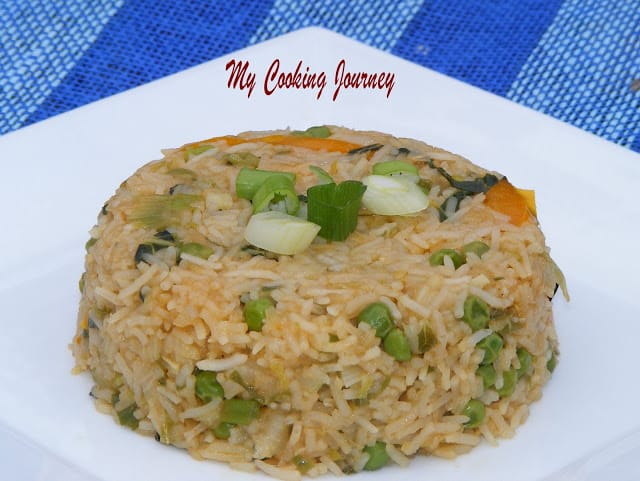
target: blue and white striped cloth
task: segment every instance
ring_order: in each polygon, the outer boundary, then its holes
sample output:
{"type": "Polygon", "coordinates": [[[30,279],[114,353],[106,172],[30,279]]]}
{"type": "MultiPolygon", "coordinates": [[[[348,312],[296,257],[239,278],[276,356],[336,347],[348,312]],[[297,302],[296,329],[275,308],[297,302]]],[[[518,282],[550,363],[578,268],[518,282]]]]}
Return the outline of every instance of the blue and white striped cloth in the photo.
{"type": "Polygon", "coordinates": [[[0,5],[0,135],[7,132],[239,49],[306,26],[322,26],[553,116],[640,153],[640,0],[338,0],[268,0],[89,0],[4,0],[0,5]]]}

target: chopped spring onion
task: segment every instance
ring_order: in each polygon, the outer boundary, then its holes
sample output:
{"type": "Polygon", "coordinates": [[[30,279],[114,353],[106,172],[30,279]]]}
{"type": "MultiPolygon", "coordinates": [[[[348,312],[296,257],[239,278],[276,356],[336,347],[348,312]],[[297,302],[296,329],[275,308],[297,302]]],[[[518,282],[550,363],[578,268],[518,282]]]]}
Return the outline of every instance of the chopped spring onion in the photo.
{"type": "Polygon", "coordinates": [[[117,412],[119,423],[124,426],[126,426],[133,430],[138,429],[139,421],[134,414],[138,407],[137,404],[133,403],[127,407],[117,412]]]}
{"type": "Polygon", "coordinates": [[[394,175],[398,174],[414,176],[418,177],[418,170],[416,166],[408,162],[397,160],[391,160],[374,164],[371,172],[375,175],[394,175]]]}
{"type": "MultiPolygon", "coordinates": [[[[295,215],[298,211],[300,206],[300,202],[296,193],[293,181],[288,177],[281,175],[274,175],[268,177],[260,186],[252,198],[253,210],[253,214],[263,212],[270,209],[273,204],[278,205],[282,202],[282,207],[288,214],[295,215]]],[[[281,210],[276,208],[272,210],[281,210]]]]}
{"type": "Polygon", "coordinates": [[[231,436],[231,430],[235,425],[230,423],[222,422],[213,428],[212,427],[212,432],[217,439],[221,439],[226,440],[231,436]]]}
{"type": "Polygon", "coordinates": [[[526,349],[522,347],[518,347],[516,351],[517,357],[521,366],[516,370],[518,378],[528,374],[531,367],[532,361],[532,357],[530,353],[526,349]]]}
{"type": "Polygon", "coordinates": [[[133,208],[128,220],[139,225],[152,228],[164,228],[178,220],[180,212],[190,208],[193,203],[201,200],[201,196],[197,195],[183,194],[166,195],[156,194],[151,194],[147,195],[142,195],[135,198],[133,208]]]}
{"type": "Polygon", "coordinates": [[[330,129],[326,126],[314,126],[309,128],[304,131],[292,131],[290,135],[296,136],[318,138],[325,138],[330,137],[332,133],[330,129]]]}
{"type": "Polygon", "coordinates": [[[503,372],[503,384],[501,388],[496,390],[501,397],[508,397],[512,395],[515,389],[518,380],[517,373],[515,369],[511,369],[503,372]]]}
{"type": "Polygon", "coordinates": [[[463,414],[470,419],[463,425],[467,428],[475,428],[479,426],[483,421],[485,417],[485,406],[482,402],[478,400],[473,399],[468,402],[463,410],[463,414]]]}
{"type": "Polygon", "coordinates": [[[203,153],[215,147],[211,145],[198,145],[200,146],[195,146],[187,148],[184,153],[184,156],[185,160],[189,160],[194,157],[203,153]]]}
{"type": "Polygon", "coordinates": [[[361,181],[348,180],[338,184],[326,184],[314,186],[308,189],[307,196],[308,220],[320,226],[319,235],[327,240],[336,241],[343,241],[356,229],[362,198],[366,188],[361,181]]]}
{"type": "Polygon", "coordinates": [[[181,244],[179,248],[180,254],[185,254],[190,255],[201,258],[206,260],[212,255],[214,251],[209,247],[199,243],[193,242],[181,244]]]}
{"type": "Polygon", "coordinates": [[[384,144],[377,143],[376,143],[364,146],[350,150],[346,153],[349,155],[355,155],[365,153],[369,153],[374,152],[382,148],[384,144]]]}
{"type": "Polygon", "coordinates": [[[416,213],[427,208],[429,204],[429,200],[421,188],[416,183],[411,180],[383,175],[371,175],[364,178],[363,182],[367,187],[363,197],[362,202],[368,210],[375,214],[386,215],[408,215],[416,213]]]}
{"type": "Polygon", "coordinates": [[[311,243],[320,230],[320,226],[311,222],[277,211],[268,211],[253,215],[249,220],[244,233],[244,237],[247,241],[255,246],[278,254],[293,255],[304,251],[311,243]]]}
{"type": "Polygon", "coordinates": [[[236,192],[239,198],[243,198],[248,200],[252,200],[255,194],[263,183],[270,177],[275,176],[283,176],[289,178],[290,182],[295,182],[295,174],[287,172],[263,170],[246,167],[242,167],[238,173],[236,180],[236,192]]]}
{"type": "Polygon", "coordinates": [[[230,165],[250,167],[255,168],[259,165],[260,158],[250,152],[234,152],[222,155],[222,160],[230,165]]]}
{"type": "Polygon", "coordinates": [[[330,184],[335,183],[334,179],[330,175],[330,174],[323,169],[319,167],[314,165],[310,165],[309,168],[316,176],[317,180],[320,185],[325,184],[330,184]]]}
{"type": "Polygon", "coordinates": [[[369,471],[377,470],[383,467],[387,464],[389,460],[389,456],[386,450],[386,443],[381,441],[377,441],[372,445],[366,446],[363,451],[368,454],[369,458],[363,469],[369,471]]]}

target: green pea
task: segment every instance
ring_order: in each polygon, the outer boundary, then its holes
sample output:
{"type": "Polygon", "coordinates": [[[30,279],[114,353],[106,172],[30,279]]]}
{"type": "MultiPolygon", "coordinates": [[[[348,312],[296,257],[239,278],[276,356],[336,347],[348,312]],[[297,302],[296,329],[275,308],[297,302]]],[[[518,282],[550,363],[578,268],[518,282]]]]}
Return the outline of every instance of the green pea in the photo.
{"type": "Polygon", "coordinates": [[[412,355],[408,340],[404,333],[399,328],[393,328],[386,336],[383,341],[383,348],[385,352],[394,358],[399,361],[407,361],[411,359],[412,355]]]}
{"type": "Polygon", "coordinates": [[[213,253],[213,249],[202,244],[194,242],[186,243],[180,246],[180,254],[186,254],[201,258],[207,260],[213,253]]]}
{"type": "Polygon", "coordinates": [[[477,345],[478,348],[484,351],[484,356],[481,362],[482,365],[489,365],[494,362],[497,358],[503,346],[503,340],[497,333],[493,333],[481,340],[477,345]]]}
{"type": "Polygon", "coordinates": [[[461,252],[465,255],[471,252],[475,254],[479,257],[482,257],[485,253],[489,251],[490,247],[485,243],[481,241],[474,241],[465,245],[461,248],[461,252]]]}
{"type": "Polygon", "coordinates": [[[511,369],[503,372],[503,386],[499,389],[497,391],[500,397],[508,397],[512,395],[515,389],[517,380],[517,373],[515,369],[511,369]]]}
{"type": "Polygon", "coordinates": [[[139,424],[139,420],[135,417],[134,413],[138,408],[137,404],[133,403],[127,407],[117,412],[118,419],[120,424],[128,427],[133,430],[137,429],[139,424]]]}
{"type": "Polygon", "coordinates": [[[482,378],[483,383],[483,387],[485,390],[491,387],[495,382],[497,376],[495,370],[492,365],[483,365],[476,370],[476,374],[482,378]]]}
{"type": "Polygon", "coordinates": [[[216,438],[224,440],[229,439],[231,433],[230,429],[234,427],[233,423],[221,422],[211,430],[216,438]]]}
{"type": "Polygon", "coordinates": [[[485,417],[485,406],[482,402],[478,400],[472,399],[466,405],[463,410],[463,414],[470,419],[463,425],[467,428],[475,428],[479,426],[483,421],[485,417]]]}
{"type": "Polygon", "coordinates": [[[469,325],[474,332],[478,330],[486,327],[490,318],[490,313],[489,306],[481,299],[472,295],[467,297],[464,303],[464,311],[462,319],[469,325]]]}
{"type": "Polygon", "coordinates": [[[260,410],[260,405],[258,401],[251,399],[246,400],[244,399],[232,398],[223,401],[220,417],[221,422],[229,423],[239,425],[248,425],[259,416],[260,410]]]}
{"type": "Polygon", "coordinates": [[[364,322],[376,330],[376,336],[383,338],[390,332],[393,327],[390,310],[383,302],[376,302],[371,304],[370,304],[361,311],[357,318],[358,322],[364,322]]]}
{"type": "Polygon", "coordinates": [[[244,320],[250,331],[261,331],[266,317],[266,313],[268,309],[274,306],[273,301],[269,298],[260,298],[247,302],[245,305],[243,311],[244,320]]]}
{"type": "Polygon", "coordinates": [[[210,402],[213,398],[222,398],[224,395],[224,390],[221,384],[217,380],[215,372],[209,371],[199,371],[196,375],[195,392],[196,396],[202,401],[206,403],[210,402]]]}
{"type": "Polygon", "coordinates": [[[378,440],[375,444],[367,446],[363,449],[365,453],[369,454],[369,458],[363,469],[369,471],[377,470],[383,467],[388,463],[389,459],[386,449],[386,443],[378,440]]]}
{"type": "Polygon", "coordinates": [[[444,257],[450,257],[456,270],[458,268],[465,263],[465,259],[463,255],[457,251],[453,249],[444,248],[437,251],[432,254],[429,259],[430,265],[435,266],[444,265],[444,257]]]}
{"type": "Polygon", "coordinates": [[[546,366],[548,371],[551,373],[553,373],[557,365],[557,358],[554,352],[551,357],[547,362],[546,366]]]}
{"type": "Polygon", "coordinates": [[[517,356],[520,364],[520,366],[517,370],[517,374],[518,378],[528,374],[530,368],[532,363],[532,357],[530,353],[523,347],[519,347],[516,351],[517,356]]]}
{"type": "Polygon", "coordinates": [[[312,461],[300,455],[296,455],[293,459],[293,462],[297,469],[299,471],[303,474],[305,474],[316,464],[312,461]]]}

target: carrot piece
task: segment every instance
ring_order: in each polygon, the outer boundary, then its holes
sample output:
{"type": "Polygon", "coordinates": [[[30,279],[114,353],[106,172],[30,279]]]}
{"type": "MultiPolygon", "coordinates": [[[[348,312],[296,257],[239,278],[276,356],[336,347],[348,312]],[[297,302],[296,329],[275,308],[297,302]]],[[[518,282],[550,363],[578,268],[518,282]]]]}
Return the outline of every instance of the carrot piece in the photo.
{"type": "Polygon", "coordinates": [[[283,145],[306,148],[311,150],[339,152],[345,153],[363,146],[360,145],[336,139],[324,138],[301,137],[286,135],[272,135],[270,136],[251,138],[245,138],[234,136],[229,136],[215,137],[184,145],[183,148],[192,148],[202,145],[211,144],[220,141],[224,141],[231,146],[246,143],[265,143],[273,145],[283,145]]]}
{"type": "Polygon", "coordinates": [[[516,188],[519,194],[525,198],[529,211],[535,216],[537,216],[537,210],[535,196],[535,190],[522,189],[516,188]]]}
{"type": "Polygon", "coordinates": [[[508,182],[506,178],[503,178],[486,192],[484,202],[487,206],[496,211],[506,215],[510,217],[510,223],[519,226],[528,220],[530,215],[526,200],[511,183],[508,182]]]}

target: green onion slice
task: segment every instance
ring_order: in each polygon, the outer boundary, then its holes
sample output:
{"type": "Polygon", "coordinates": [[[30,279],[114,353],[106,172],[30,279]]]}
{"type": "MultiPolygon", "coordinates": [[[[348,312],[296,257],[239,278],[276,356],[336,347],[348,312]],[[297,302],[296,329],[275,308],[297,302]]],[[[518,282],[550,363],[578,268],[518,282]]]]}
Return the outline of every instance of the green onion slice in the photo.
{"type": "Polygon", "coordinates": [[[427,208],[429,204],[429,200],[423,191],[415,182],[403,178],[384,175],[371,175],[364,178],[363,183],[368,187],[363,197],[362,202],[368,210],[375,214],[386,215],[407,215],[414,214],[427,208]]]}
{"type": "Polygon", "coordinates": [[[412,176],[418,177],[418,170],[416,166],[408,162],[397,160],[391,160],[374,164],[371,172],[375,175],[387,175],[406,174],[412,176]]]}
{"type": "Polygon", "coordinates": [[[322,185],[325,184],[331,184],[335,183],[334,179],[330,175],[330,174],[323,169],[319,167],[314,165],[310,165],[309,168],[317,177],[318,184],[322,185]]]}
{"type": "Polygon", "coordinates": [[[292,255],[302,252],[308,247],[321,229],[320,225],[277,211],[268,211],[253,215],[249,220],[244,233],[245,240],[257,247],[279,254],[292,255]]]}
{"type": "Polygon", "coordinates": [[[253,214],[269,210],[274,206],[273,210],[280,210],[276,206],[283,201],[283,210],[292,215],[296,214],[300,206],[300,202],[295,190],[293,182],[290,178],[282,175],[274,175],[268,177],[261,185],[255,193],[252,199],[253,209],[253,214]]]}
{"type": "Polygon", "coordinates": [[[263,170],[246,167],[240,169],[236,178],[236,194],[241,198],[252,200],[254,196],[263,183],[269,178],[273,176],[283,176],[287,178],[292,182],[295,182],[295,174],[287,172],[263,170]]]}
{"type": "Polygon", "coordinates": [[[348,180],[338,184],[327,184],[312,186],[307,192],[308,220],[320,226],[319,235],[327,240],[336,241],[343,241],[355,230],[362,199],[366,189],[362,182],[352,180],[348,180]]]}
{"type": "Polygon", "coordinates": [[[332,135],[331,130],[326,126],[314,126],[302,131],[297,130],[291,132],[291,136],[309,137],[316,138],[326,138],[332,135]]]}

